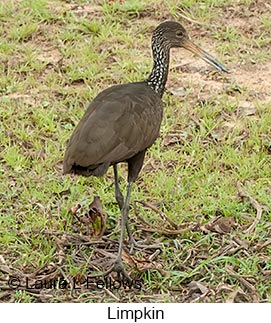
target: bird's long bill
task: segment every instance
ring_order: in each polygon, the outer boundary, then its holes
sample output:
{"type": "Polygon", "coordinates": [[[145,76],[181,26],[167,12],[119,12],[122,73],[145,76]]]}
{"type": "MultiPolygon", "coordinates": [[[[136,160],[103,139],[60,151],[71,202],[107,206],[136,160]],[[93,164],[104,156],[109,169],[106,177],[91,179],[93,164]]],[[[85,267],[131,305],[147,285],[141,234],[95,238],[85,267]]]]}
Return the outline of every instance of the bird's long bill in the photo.
{"type": "Polygon", "coordinates": [[[192,52],[197,55],[205,61],[216,68],[217,69],[224,72],[228,73],[228,71],[225,67],[209,54],[191,41],[191,40],[187,38],[183,41],[182,46],[186,49],[192,52]]]}

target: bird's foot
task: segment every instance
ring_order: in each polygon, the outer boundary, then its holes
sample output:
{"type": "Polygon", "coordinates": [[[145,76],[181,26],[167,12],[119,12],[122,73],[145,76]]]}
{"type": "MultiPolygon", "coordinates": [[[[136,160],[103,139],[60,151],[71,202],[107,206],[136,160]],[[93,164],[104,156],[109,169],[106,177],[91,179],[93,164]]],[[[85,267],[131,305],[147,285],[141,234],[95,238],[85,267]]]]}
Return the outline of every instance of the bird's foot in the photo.
{"type": "Polygon", "coordinates": [[[123,263],[120,257],[117,257],[112,266],[110,272],[116,272],[118,276],[118,278],[122,280],[127,279],[125,280],[131,281],[131,279],[129,275],[126,271],[124,267],[123,263]]]}
{"type": "Polygon", "coordinates": [[[101,271],[97,273],[92,275],[88,275],[88,278],[95,278],[108,276],[109,274],[113,273],[113,272],[117,274],[119,280],[125,280],[130,282],[132,280],[129,275],[126,271],[123,264],[122,259],[118,256],[116,257],[114,261],[110,261],[111,265],[110,268],[105,271],[101,271]]]}

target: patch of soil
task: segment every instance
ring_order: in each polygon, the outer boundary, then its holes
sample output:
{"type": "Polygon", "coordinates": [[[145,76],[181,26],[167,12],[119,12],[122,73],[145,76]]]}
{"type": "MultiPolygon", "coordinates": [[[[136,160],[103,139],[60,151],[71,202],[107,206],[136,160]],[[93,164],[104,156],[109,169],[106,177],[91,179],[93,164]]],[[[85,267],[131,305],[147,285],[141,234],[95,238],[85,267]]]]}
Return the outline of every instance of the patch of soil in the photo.
{"type": "MultiPolygon", "coordinates": [[[[188,57],[189,53],[181,60],[181,64],[172,64],[172,70],[176,70],[179,72],[174,77],[169,79],[167,86],[173,93],[178,95],[178,88],[193,87],[193,96],[195,97],[202,96],[202,92],[208,96],[212,93],[220,94],[225,92],[225,84],[229,84],[232,83],[241,88],[247,91],[247,96],[252,100],[256,100],[261,103],[266,103],[271,101],[271,61],[253,65],[249,65],[238,67],[229,67],[230,73],[229,75],[216,74],[212,73],[212,67],[210,67],[200,60],[193,57],[188,57]]],[[[175,52],[173,54],[173,60],[177,61],[180,55],[175,52]]],[[[180,92],[180,97],[184,93],[180,92]]]]}
{"type": "Polygon", "coordinates": [[[271,102],[271,61],[268,62],[245,67],[243,68],[235,68],[232,74],[237,84],[246,89],[252,96],[256,98],[261,102],[271,102]]]}

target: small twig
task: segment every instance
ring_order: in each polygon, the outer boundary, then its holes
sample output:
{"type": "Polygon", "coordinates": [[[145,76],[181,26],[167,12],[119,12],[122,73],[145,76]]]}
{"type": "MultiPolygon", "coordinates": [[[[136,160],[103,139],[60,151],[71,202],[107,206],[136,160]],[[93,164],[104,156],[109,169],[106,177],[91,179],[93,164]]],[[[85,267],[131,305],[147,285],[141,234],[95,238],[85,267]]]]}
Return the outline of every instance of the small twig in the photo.
{"type": "Polygon", "coordinates": [[[158,248],[154,253],[149,256],[148,261],[152,262],[152,261],[156,259],[157,257],[161,252],[160,248],[159,250],[158,248]]]}
{"type": "Polygon", "coordinates": [[[254,251],[255,249],[257,253],[258,252],[264,248],[265,248],[271,244],[271,241],[267,241],[263,243],[258,243],[257,245],[253,247],[254,251]]]}
{"type": "Polygon", "coordinates": [[[243,232],[245,233],[251,233],[255,228],[261,219],[261,218],[263,211],[263,207],[253,198],[248,194],[244,192],[241,183],[237,182],[237,187],[239,196],[243,198],[247,198],[253,207],[254,208],[256,209],[256,217],[252,224],[243,232]]]}
{"type": "Polygon", "coordinates": [[[232,303],[236,302],[236,297],[239,295],[243,297],[248,300],[246,293],[239,287],[235,288],[234,290],[228,289],[230,292],[226,300],[226,303],[232,303]]]}
{"type": "Polygon", "coordinates": [[[109,289],[105,288],[104,289],[104,290],[107,294],[113,298],[118,302],[120,302],[120,299],[112,293],[109,289]]]}
{"type": "Polygon", "coordinates": [[[142,223],[148,226],[149,224],[140,216],[136,206],[136,201],[134,201],[134,211],[136,218],[140,220],[141,222],[142,223]]]}
{"type": "Polygon", "coordinates": [[[195,123],[198,128],[201,128],[201,124],[199,120],[198,120],[192,115],[190,115],[190,119],[195,123]]]}
{"type": "Polygon", "coordinates": [[[184,14],[180,12],[180,11],[184,11],[179,8],[179,12],[178,11],[177,15],[186,20],[189,22],[202,26],[206,25],[204,24],[199,22],[188,17],[184,14]]]}
{"type": "Polygon", "coordinates": [[[225,269],[228,274],[238,280],[244,287],[248,289],[248,291],[252,293],[254,300],[255,301],[256,301],[255,297],[256,293],[256,289],[253,284],[252,284],[246,280],[243,276],[236,273],[230,266],[226,266],[225,269]]]}
{"type": "Polygon", "coordinates": [[[0,294],[0,299],[4,298],[8,296],[10,296],[11,292],[12,291],[5,291],[0,294]]]}
{"type": "Polygon", "coordinates": [[[207,289],[208,290],[201,295],[192,300],[191,303],[195,303],[199,302],[199,301],[204,299],[207,295],[208,294],[211,292],[207,289]]]}
{"type": "Polygon", "coordinates": [[[134,202],[134,211],[136,216],[145,226],[142,225],[137,227],[137,229],[153,233],[160,233],[166,235],[178,235],[198,227],[198,224],[192,223],[194,224],[190,224],[186,227],[181,228],[171,220],[163,213],[161,215],[161,213],[157,208],[150,204],[145,202],[142,202],[137,200],[135,201],[134,202]],[[148,223],[138,214],[136,206],[136,203],[140,203],[144,206],[148,207],[157,212],[162,218],[162,219],[166,219],[169,223],[177,229],[177,230],[164,229],[160,229],[160,227],[153,225],[152,224],[152,228],[150,228],[148,223]]]}
{"type": "Polygon", "coordinates": [[[138,226],[138,229],[148,232],[156,233],[160,233],[166,235],[177,235],[182,234],[197,227],[199,225],[197,224],[190,224],[192,225],[188,225],[188,227],[176,230],[165,229],[153,228],[149,228],[142,226],[138,226]]]}
{"type": "MultiPolygon", "coordinates": [[[[58,269],[59,271],[62,275],[66,281],[71,286],[73,286],[73,283],[72,285],[72,280],[70,280],[64,271],[61,267],[62,266],[58,266],[58,269]]],[[[73,287],[72,287],[72,291],[73,289],[73,287]]]]}
{"type": "Polygon", "coordinates": [[[154,211],[159,214],[162,219],[165,220],[172,226],[176,229],[178,229],[178,225],[173,221],[169,218],[168,217],[166,214],[160,211],[159,210],[157,207],[152,204],[148,202],[136,200],[135,203],[138,203],[154,211]]]}
{"type": "Polygon", "coordinates": [[[0,272],[2,272],[6,274],[13,274],[14,273],[12,269],[11,269],[6,265],[0,265],[0,272]]]}

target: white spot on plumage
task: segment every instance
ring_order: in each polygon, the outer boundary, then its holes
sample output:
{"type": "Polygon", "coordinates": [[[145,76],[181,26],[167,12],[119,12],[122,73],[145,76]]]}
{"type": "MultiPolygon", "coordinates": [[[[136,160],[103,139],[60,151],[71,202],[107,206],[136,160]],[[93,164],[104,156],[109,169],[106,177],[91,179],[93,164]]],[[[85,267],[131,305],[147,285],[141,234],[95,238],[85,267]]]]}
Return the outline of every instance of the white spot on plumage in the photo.
{"type": "Polygon", "coordinates": [[[162,32],[161,32],[157,34],[156,34],[153,40],[152,46],[153,52],[154,65],[151,73],[148,79],[147,80],[147,84],[152,87],[154,91],[158,93],[161,97],[163,93],[167,79],[169,58],[169,50],[163,43],[161,35],[162,37],[162,32]]]}

